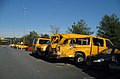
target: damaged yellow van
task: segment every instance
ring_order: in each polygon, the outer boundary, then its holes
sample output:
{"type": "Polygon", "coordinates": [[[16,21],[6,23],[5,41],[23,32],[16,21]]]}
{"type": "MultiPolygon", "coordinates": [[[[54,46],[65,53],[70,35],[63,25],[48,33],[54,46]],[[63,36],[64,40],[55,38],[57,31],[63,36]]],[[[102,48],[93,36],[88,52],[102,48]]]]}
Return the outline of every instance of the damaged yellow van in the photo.
{"type": "Polygon", "coordinates": [[[60,40],[56,46],[55,45],[56,49],[55,47],[53,51],[52,49],[52,53],[48,53],[51,55],[57,58],[74,58],[74,61],[77,63],[82,63],[86,61],[86,59],[88,56],[92,56],[96,55],[103,50],[109,48],[113,46],[112,42],[108,39],[96,36],[85,35],[75,34],[68,34],[62,35],[62,34],[58,36],[60,37],[58,37],[60,40]]]}

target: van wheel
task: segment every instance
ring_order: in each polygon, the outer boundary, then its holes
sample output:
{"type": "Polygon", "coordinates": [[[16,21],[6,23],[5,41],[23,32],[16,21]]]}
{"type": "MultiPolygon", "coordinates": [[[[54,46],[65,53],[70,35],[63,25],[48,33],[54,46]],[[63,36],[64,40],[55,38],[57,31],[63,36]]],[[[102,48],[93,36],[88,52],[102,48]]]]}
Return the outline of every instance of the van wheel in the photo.
{"type": "Polygon", "coordinates": [[[83,54],[79,53],[77,53],[75,57],[75,63],[78,64],[84,64],[84,58],[83,54]]]}

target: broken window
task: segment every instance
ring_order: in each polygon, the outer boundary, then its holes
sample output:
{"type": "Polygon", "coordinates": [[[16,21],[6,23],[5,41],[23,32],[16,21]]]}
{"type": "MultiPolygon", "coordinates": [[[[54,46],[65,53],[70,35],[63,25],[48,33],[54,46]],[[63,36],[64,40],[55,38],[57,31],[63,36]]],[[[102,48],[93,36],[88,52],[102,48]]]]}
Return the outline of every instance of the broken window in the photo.
{"type": "Polygon", "coordinates": [[[99,46],[98,45],[103,47],[104,45],[103,39],[95,38],[93,38],[93,42],[95,46],[99,46]]]}
{"type": "Polygon", "coordinates": [[[76,39],[76,44],[83,45],[90,45],[90,38],[80,38],[76,39]]]}

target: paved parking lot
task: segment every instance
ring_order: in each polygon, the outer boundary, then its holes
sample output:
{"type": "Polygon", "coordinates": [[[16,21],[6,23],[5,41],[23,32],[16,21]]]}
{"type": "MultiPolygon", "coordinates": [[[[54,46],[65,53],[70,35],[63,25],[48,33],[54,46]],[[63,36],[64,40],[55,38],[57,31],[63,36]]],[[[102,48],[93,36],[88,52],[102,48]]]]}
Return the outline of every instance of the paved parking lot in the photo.
{"type": "Polygon", "coordinates": [[[120,78],[119,74],[118,73],[114,73],[114,74],[108,72],[107,69],[103,70],[103,69],[90,68],[83,66],[75,66],[73,62],[71,61],[63,62],[59,62],[51,60],[44,60],[44,59],[34,55],[31,55],[31,52],[26,51],[22,50],[20,50],[8,47],[0,47],[0,79],[111,79],[120,78]]]}

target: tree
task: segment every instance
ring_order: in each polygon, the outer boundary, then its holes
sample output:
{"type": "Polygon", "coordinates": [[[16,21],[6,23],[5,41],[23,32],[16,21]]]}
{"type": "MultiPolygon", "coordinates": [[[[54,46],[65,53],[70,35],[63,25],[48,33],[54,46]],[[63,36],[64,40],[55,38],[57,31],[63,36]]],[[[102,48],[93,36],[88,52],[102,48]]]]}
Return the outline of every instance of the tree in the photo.
{"type": "Polygon", "coordinates": [[[114,14],[110,15],[109,17],[109,15],[105,15],[102,19],[101,23],[100,21],[98,28],[97,26],[98,32],[97,30],[97,35],[103,37],[110,39],[116,46],[120,45],[120,22],[118,17],[114,14]]]}
{"type": "Polygon", "coordinates": [[[38,38],[39,37],[37,32],[33,31],[29,31],[31,32],[29,34],[22,37],[23,39],[25,36],[26,40],[25,38],[27,44],[30,46],[31,46],[34,38],[38,38]]]}
{"type": "Polygon", "coordinates": [[[49,35],[47,34],[42,34],[41,32],[40,37],[45,38],[49,38],[49,35]]]}
{"type": "Polygon", "coordinates": [[[49,38],[49,35],[48,34],[44,34],[43,37],[45,38],[49,38]]]}
{"type": "Polygon", "coordinates": [[[56,24],[55,26],[51,25],[50,24],[51,31],[49,31],[53,34],[61,33],[60,32],[60,26],[59,28],[56,24]]]}
{"type": "Polygon", "coordinates": [[[87,26],[87,25],[84,20],[82,20],[78,21],[78,22],[76,25],[75,21],[71,28],[68,27],[68,30],[65,32],[70,33],[81,34],[85,34],[90,35],[88,34],[92,34],[94,33],[89,30],[92,28],[88,27],[87,26]]]}

